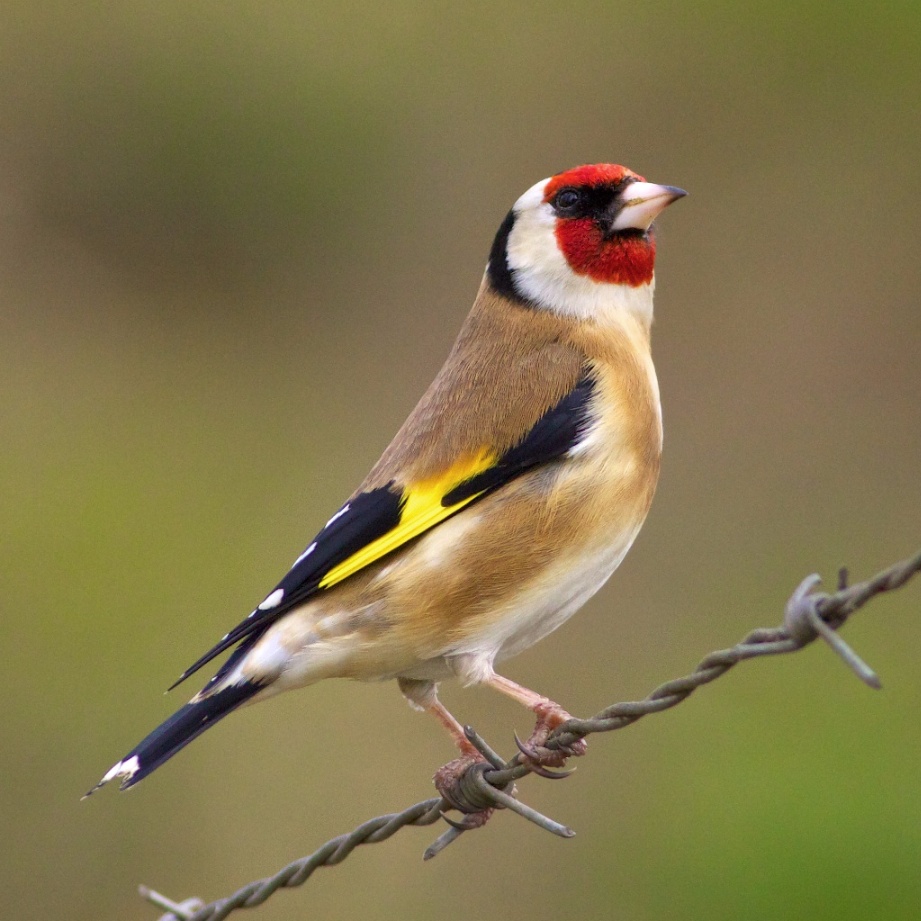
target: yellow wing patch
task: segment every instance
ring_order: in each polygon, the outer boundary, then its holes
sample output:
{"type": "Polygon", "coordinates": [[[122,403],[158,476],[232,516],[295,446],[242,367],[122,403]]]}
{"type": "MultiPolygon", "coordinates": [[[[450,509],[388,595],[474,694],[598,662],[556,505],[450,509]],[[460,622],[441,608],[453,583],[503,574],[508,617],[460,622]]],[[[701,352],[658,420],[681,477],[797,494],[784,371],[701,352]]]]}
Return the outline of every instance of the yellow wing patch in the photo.
{"type": "Polygon", "coordinates": [[[403,503],[399,524],[389,532],[368,544],[328,572],[319,583],[319,588],[327,588],[344,580],[433,527],[479,497],[480,493],[476,493],[448,507],[442,506],[442,498],[463,482],[489,469],[497,461],[497,454],[484,448],[476,457],[456,464],[440,476],[408,486],[403,492],[403,503]]]}

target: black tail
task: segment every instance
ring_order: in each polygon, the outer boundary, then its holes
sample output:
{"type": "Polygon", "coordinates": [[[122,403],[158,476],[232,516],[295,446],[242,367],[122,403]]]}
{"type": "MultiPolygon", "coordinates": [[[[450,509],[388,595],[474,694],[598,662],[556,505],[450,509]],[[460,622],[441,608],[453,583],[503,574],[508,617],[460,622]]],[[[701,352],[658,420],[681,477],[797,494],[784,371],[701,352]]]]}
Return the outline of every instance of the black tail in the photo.
{"type": "Polygon", "coordinates": [[[106,773],[102,779],[86,796],[115,778],[122,778],[121,789],[126,789],[136,784],[226,715],[263,689],[264,685],[250,682],[228,686],[199,700],[188,703],[151,733],[106,773]]]}

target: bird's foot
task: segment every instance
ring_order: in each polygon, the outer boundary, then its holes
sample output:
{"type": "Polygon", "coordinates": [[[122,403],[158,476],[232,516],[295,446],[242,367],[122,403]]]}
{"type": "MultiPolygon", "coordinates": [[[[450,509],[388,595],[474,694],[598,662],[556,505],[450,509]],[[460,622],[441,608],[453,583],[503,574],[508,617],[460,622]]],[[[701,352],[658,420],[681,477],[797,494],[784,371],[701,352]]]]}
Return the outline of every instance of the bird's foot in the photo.
{"type": "Polygon", "coordinates": [[[562,768],[569,757],[583,756],[587,750],[587,743],[585,739],[578,739],[566,745],[550,748],[545,745],[552,731],[573,717],[567,711],[551,700],[536,706],[534,710],[538,717],[534,730],[528,740],[523,742],[516,737],[516,742],[526,764],[536,773],[542,776],[557,778],[568,776],[568,773],[549,773],[545,768],[562,768]]]}
{"type": "Polygon", "coordinates": [[[443,815],[444,819],[454,827],[460,830],[469,830],[481,827],[487,822],[495,810],[477,789],[474,775],[492,767],[486,759],[475,751],[463,755],[439,768],[433,778],[435,787],[441,795],[451,806],[464,814],[464,818],[460,822],[456,822],[443,815]]]}

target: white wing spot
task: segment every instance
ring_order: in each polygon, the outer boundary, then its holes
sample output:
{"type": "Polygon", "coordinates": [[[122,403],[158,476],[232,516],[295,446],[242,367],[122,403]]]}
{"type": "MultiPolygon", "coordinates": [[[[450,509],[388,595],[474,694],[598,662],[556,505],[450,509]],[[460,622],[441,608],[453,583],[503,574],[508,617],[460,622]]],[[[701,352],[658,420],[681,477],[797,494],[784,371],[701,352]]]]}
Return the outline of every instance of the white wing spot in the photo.
{"type": "Polygon", "coordinates": [[[325,527],[328,528],[343,515],[347,514],[350,509],[350,503],[346,503],[337,513],[330,518],[325,527]]]}
{"type": "Polygon", "coordinates": [[[136,755],[124,761],[120,761],[113,766],[105,775],[100,783],[100,785],[108,782],[114,778],[120,776],[129,778],[136,774],[140,768],[139,760],[136,755]]]}
{"type": "Polygon", "coordinates": [[[264,611],[276,607],[281,601],[284,596],[284,590],[280,588],[276,588],[262,603],[259,604],[258,609],[264,611]]]}
{"type": "Polygon", "coordinates": [[[317,547],[317,543],[313,542],[306,549],[296,560],[292,567],[293,568],[299,564],[311,554],[317,547]]]}

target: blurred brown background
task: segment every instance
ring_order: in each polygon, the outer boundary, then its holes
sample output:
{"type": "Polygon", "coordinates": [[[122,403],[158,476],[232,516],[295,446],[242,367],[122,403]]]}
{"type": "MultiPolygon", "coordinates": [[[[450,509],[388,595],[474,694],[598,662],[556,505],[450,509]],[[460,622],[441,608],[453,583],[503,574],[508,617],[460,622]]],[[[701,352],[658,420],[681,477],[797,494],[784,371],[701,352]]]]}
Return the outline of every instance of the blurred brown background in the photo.
{"type": "MultiPolygon", "coordinates": [[[[655,349],[665,409],[666,453],[660,492],[642,537],[607,589],[564,629],[505,668],[582,715],[645,692],[756,625],[777,623],[788,593],[807,572],[869,574],[919,546],[921,266],[921,11],[916,3],[457,3],[79,4],[8,1],[0,14],[0,321],[3,647],[0,817],[4,914],[17,919],[156,918],[133,891],[143,881],[176,897],[223,895],[366,819],[431,795],[430,774],[453,753],[437,726],[407,709],[393,686],[322,685],[232,717],[130,794],[78,798],[117,757],[186,698],[160,693],[184,667],[255,605],[367,470],[441,363],[475,292],[492,236],[511,202],[537,179],[578,163],[611,159],[692,193],[661,220],[655,349]]],[[[565,843],[504,814],[426,866],[419,856],[438,830],[408,831],[258,909],[254,919],[408,918],[916,919],[921,902],[920,589],[914,584],[859,614],[845,635],[883,675],[885,691],[868,692],[824,648],[746,666],[675,711],[591,743],[592,752],[567,784],[524,783],[522,798],[578,829],[565,843]]],[[[507,753],[527,715],[488,691],[446,689],[446,703],[507,753]]]]}

